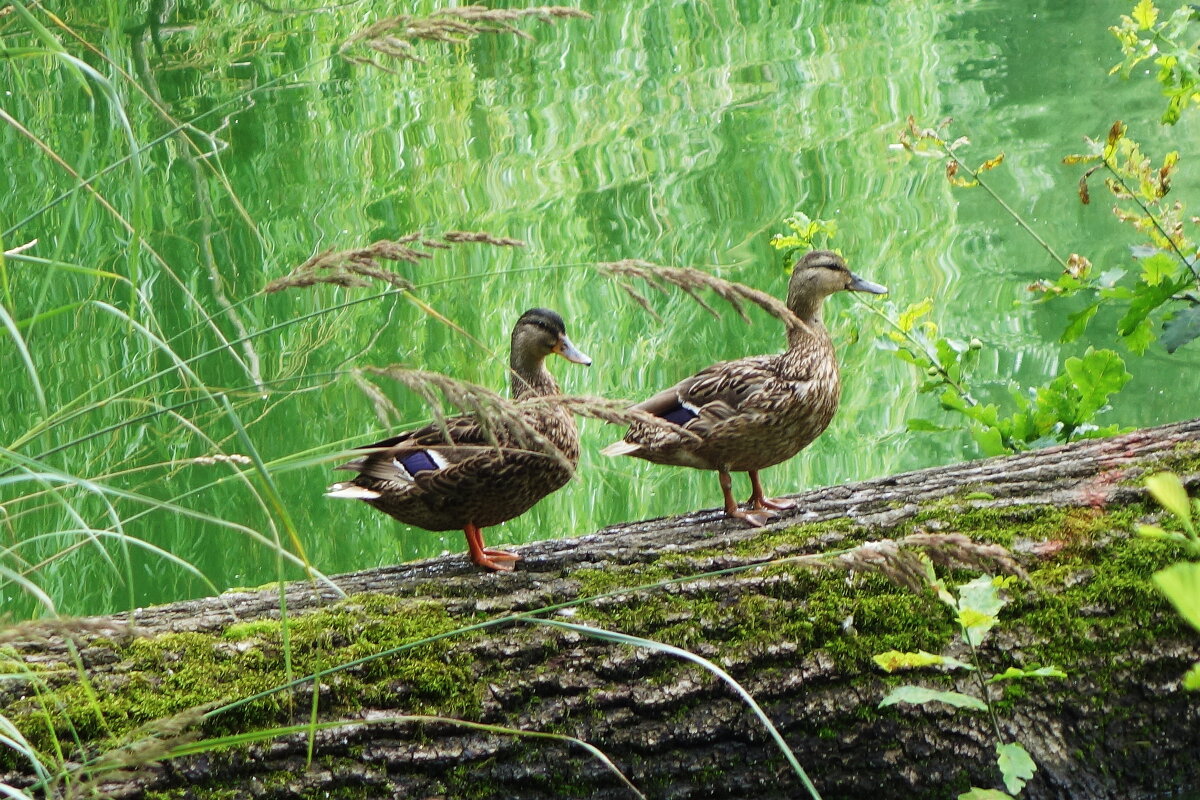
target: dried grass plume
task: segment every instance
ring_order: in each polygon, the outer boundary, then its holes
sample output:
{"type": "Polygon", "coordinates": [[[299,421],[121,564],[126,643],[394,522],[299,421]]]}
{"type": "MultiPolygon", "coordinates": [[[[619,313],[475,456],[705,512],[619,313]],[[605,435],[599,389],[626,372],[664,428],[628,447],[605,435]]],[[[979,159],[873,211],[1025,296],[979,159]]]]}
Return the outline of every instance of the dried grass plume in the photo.
{"type": "Polygon", "coordinates": [[[443,9],[424,17],[402,15],[380,20],[351,36],[340,49],[340,54],[350,62],[370,65],[391,72],[372,57],[347,55],[347,51],[356,46],[363,46],[390,59],[425,63],[418,55],[413,42],[421,40],[463,45],[478,35],[487,33],[512,35],[525,39],[533,40],[531,35],[517,27],[514,23],[526,18],[533,18],[544,23],[566,18],[591,19],[591,15],[579,9],[557,6],[547,6],[518,9],[492,9],[477,5],[443,9]]]}
{"type": "Polygon", "coordinates": [[[790,336],[793,332],[811,334],[809,327],[787,308],[784,302],[769,294],[742,284],[722,279],[697,269],[688,267],[662,267],[635,258],[620,261],[600,263],[595,266],[601,273],[617,281],[618,285],[637,303],[658,319],[645,296],[632,287],[629,278],[643,280],[656,290],[666,293],[668,284],[683,291],[711,314],[719,316],[718,312],[698,294],[699,289],[710,290],[731,305],[743,320],[751,322],[743,307],[743,301],[753,303],[785,324],[790,336]]]}
{"type": "Polygon", "coordinates": [[[920,594],[929,587],[929,562],[944,568],[966,568],[985,573],[1004,572],[1027,580],[1028,576],[1008,550],[1001,545],[977,542],[962,534],[934,534],[922,532],[909,535],[899,540],[887,539],[865,543],[839,555],[827,563],[831,566],[852,571],[877,573],[898,585],[920,594]]]}
{"type": "Polygon", "coordinates": [[[450,231],[442,235],[440,241],[416,232],[395,240],[381,240],[363,248],[339,251],[327,250],[317,254],[284,276],[269,283],[263,289],[264,293],[272,293],[291,288],[299,288],[323,284],[360,288],[369,286],[373,279],[403,290],[411,289],[414,285],[408,279],[383,267],[384,261],[415,263],[434,257],[428,250],[447,250],[454,244],[479,243],[502,247],[524,247],[523,241],[482,232],[450,231]]]}
{"type": "Polygon", "coordinates": [[[391,365],[386,367],[366,367],[353,373],[355,382],[371,401],[376,414],[385,427],[393,427],[399,420],[399,411],[382,390],[365,376],[372,375],[384,377],[397,381],[419,396],[430,409],[435,423],[442,428],[443,435],[449,437],[447,405],[476,419],[492,447],[522,450],[546,454],[557,459],[568,469],[574,469],[569,460],[531,424],[529,414],[545,407],[561,407],[573,414],[616,424],[640,423],[668,428],[683,438],[699,440],[695,434],[649,413],[624,407],[622,403],[598,397],[559,395],[531,397],[521,401],[513,401],[480,386],[435,372],[391,365]]]}

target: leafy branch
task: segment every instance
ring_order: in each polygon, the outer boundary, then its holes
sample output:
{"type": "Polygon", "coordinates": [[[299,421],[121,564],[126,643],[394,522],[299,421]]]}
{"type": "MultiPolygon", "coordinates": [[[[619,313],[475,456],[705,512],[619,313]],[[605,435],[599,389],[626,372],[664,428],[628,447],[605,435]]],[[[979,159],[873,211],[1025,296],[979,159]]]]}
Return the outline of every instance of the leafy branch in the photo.
{"type": "Polygon", "coordinates": [[[819,240],[823,242],[833,238],[837,232],[837,224],[835,220],[812,219],[801,211],[797,211],[790,217],[784,220],[784,224],[792,230],[790,234],[775,234],[769,242],[771,246],[783,252],[781,256],[786,266],[790,269],[790,263],[799,252],[817,249],[819,240]]]}
{"type": "Polygon", "coordinates": [[[880,708],[902,703],[915,705],[939,702],[957,708],[987,712],[996,740],[997,765],[1007,792],[976,788],[959,795],[959,800],[999,800],[1019,794],[1036,770],[1036,764],[1021,743],[1006,741],[991,688],[1007,682],[1066,676],[1065,672],[1053,666],[1031,668],[1012,666],[1002,672],[988,674],[978,649],[999,621],[998,614],[1008,601],[1002,593],[1016,578],[983,575],[950,591],[938,576],[929,557],[922,554],[923,577],[926,584],[954,616],[959,628],[959,638],[969,654],[969,662],[947,655],[932,654],[924,651],[912,652],[889,651],[873,657],[878,666],[888,672],[936,667],[946,671],[962,671],[969,672],[978,694],[970,694],[954,690],[941,690],[910,684],[897,687],[879,702],[880,708]]]}
{"type": "Polygon", "coordinates": [[[1169,101],[1161,119],[1163,124],[1173,125],[1179,120],[1184,109],[1200,102],[1200,56],[1193,42],[1184,42],[1182,38],[1195,20],[1200,19],[1200,12],[1194,4],[1184,4],[1160,21],[1160,11],[1151,0],[1139,0],[1129,16],[1121,15],[1120,24],[1109,29],[1121,44],[1123,60],[1112,68],[1109,74],[1121,73],[1125,78],[1129,78],[1134,68],[1148,59],[1153,59],[1159,70],[1156,77],[1169,101]]]}
{"type": "Polygon", "coordinates": [[[1079,197],[1085,205],[1092,201],[1088,181],[1099,169],[1106,172],[1104,185],[1116,201],[1112,212],[1120,220],[1130,225],[1147,240],[1132,250],[1141,260],[1141,271],[1132,287],[1115,285],[1114,275],[1096,276],[1086,269],[1077,274],[1061,276],[1057,282],[1037,284],[1030,288],[1066,296],[1082,290],[1093,290],[1097,297],[1073,318],[1073,326],[1067,331],[1078,336],[1104,300],[1128,301],[1128,308],[1118,323],[1118,332],[1134,352],[1143,353],[1155,337],[1151,314],[1171,301],[1187,302],[1190,307],[1169,314],[1162,335],[1163,346],[1171,353],[1200,335],[1200,298],[1184,292],[1190,287],[1200,287],[1200,272],[1197,268],[1198,244],[1188,231],[1188,224],[1195,225],[1195,219],[1189,219],[1181,202],[1170,202],[1165,198],[1172,188],[1172,177],[1179,160],[1179,151],[1168,152],[1157,167],[1142,151],[1139,144],[1127,136],[1127,126],[1119,120],[1112,125],[1104,141],[1087,139],[1090,152],[1066,156],[1062,161],[1069,165],[1090,165],[1079,180],[1079,197]]]}
{"type": "MultiPolygon", "coordinates": [[[[879,344],[926,374],[918,389],[919,393],[938,393],[942,408],[967,417],[971,434],[987,456],[1027,450],[1048,440],[1064,442],[1115,434],[1122,429],[1117,425],[1097,426],[1094,419],[1107,408],[1110,397],[1121,390],[1131,377],[1116,351],[1088,349],[1082,357],[1067,358],[1062,372],[1043,386],[1022,389],[1010,383],[1008,394],[1016,411],[1003,415],[1000,404],[980,402],[973,394],[967,381],[984,345],[977,337],[968,341],[939,335],[937,323],[922,319],[935,307],[929,297],[897,314],[894,309],[870,309],[890,328],[879,344]]],[[[937,432],[947,429],[926,419],[909,419],[908,426],[911,431],[937,432]]]]}
{"type": "Polygon", "coordinates": [[[980,187],[1010,216],[1017,225],[1028,234],[1057,262],[1065,269],[1068,262],[1000,195],[981,176],[1003,163],[1005,156],[1001,152],[972,168],[959,155],[959,150],[969,145],[971,140],[966,136],[960,136],[952,140],[938,132],[947,128],[952,120],[943,120],[937,128],[920,128],[911,114],[907,119],[907,125],[898,136],[898,146],[916,156],[946,158],[945,172],[947,180],[954,186],[961,188],[980,187]]]}

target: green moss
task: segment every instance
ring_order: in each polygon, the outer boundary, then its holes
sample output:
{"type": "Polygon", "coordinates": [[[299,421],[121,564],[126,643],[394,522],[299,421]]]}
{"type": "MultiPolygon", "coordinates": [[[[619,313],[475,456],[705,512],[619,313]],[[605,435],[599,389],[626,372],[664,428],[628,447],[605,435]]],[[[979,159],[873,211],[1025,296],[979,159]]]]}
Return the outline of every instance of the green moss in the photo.
{"type": "Polygon", "coordinates": [[[0,647],[0,675],[19,675],[39,672],[39,665],[27,663],[13,647],[0,647]]]}
{"type": "Polygon", "coordinates": [[[664,581],[679,577],[681,573],[668,569],[662,562],[657,565],[623,569],[596,569],[586,568],[575,571],[571,577],[579,583],[579,595],[587,597],[600,595],[634,586],[664,581]],[[636,574],[636,579],[630,578],[636,574]]]}
{"type": "MultiPolygon", "coordinates": [[[[578,614],[596,625],[691,649],[719,642],[721,660],[737,675],[738,664],[753,659],[759,675],[794,666],[796,659],[825,653],[841,671],[873,675],[885,686],[910,681],[947,686],[952,677],[934,672],[888,676],[880,674],[871,657],[887,650],[944,652],[959,636],[950,612],[930,594],[914,594],[878,576],[781,562],[756,568],[753,579],[731,589],[712,582],[688,582],[582,605],[578,614]],[[776,665],[768,655],[784,642],[776,665]]],[[[996,673],[1010,666],[1055,665],[1070,673],[1074,663],[1114,663],[1141,641],[1179,635],[1183,625],[1149,583],[1150,574],[1183,555],[1175,545],[1132,537],[1129,529],[1154,508],[1141,505],[1109,509],[1036,506],[993,508],[951,497],[927,508],[888,535],[897,538],[917,530],[952,532],[1019,548],[1028,541],[1057,543],[1057,550],[1029,560],[1030,583],[1017,583],[996,634],[1018,642],[1024,663],[1013,663],[1008,647],[984,647],[985,670],[996,673]]],[[[461,636],[427,643],[380,658],[373,657],[475,621],[451,618],[437,600],[360,594],[328,608],[290,619],[287,630],[293,677],[369,659],[321,677],[321,714],[341,717],[363,705],[470,719],[478,712],[484,686],[500,678],[487,663],[473,663],[461,636]]],[[[277,619],[231,625],[215,634],[184,633],[109,645],[124,663],[120,674],[92,692],[67,677],[8,714],[42,748],[77,737],[102,749],[140,725],[195,707],[241,699],[285,684],[283,626],[277,619]]],[[[755,559],[853,546],[879,534],[843,520],[765,533],[738,544],[737,556],[755,559]]],[[[652,564],[573,572],[579,598],[586,598],[695,574],[697,563],[730,555],[716,548],[660,559],[652,564]]],[[[211,735],[269,725],[307,712],[308,684],[299,693],[276,692],[209,721],[204,732],[211,735]]],[[[695,665],[663,658],[647,681],[670,682],[695,665]]],[[[1036,684],[1005,685],[1001,711],[1017,708],[1036,684]]],[[[459,797],[487,791],[464,775],[446,783],[459,797]]],[[[903,709],[860,706],[855,713],[866,719],[903,716],[903,709]]],[[[573,797],[570,774],[547,783],[573,797]]],[[[946,576],[951,583],[973,577],[967,571],[946,576]]],[[[683,719],[693,710],[682,706],[672,711],[683,719]]],[[[821,736],[837,737],[838,731],[825,727],[821,736]]],[[[436,583],[414,591],[437,592],[436,583]]]]}
{"type": "Polygon", "coordinates": [[[231,641],[237,641],[249,638],[277,635],[282,623],[276,620],[265,619],[231,625],[223,632],[222,637],[231,641]]]}
{"type": "Polygon", "coordinates": [[[1179,475],[1194,475],[1200,472],[1200,443],[1192,441],[1178,442],[1170,452],[1165,454],[1157,454],[1152,458],[1139,463],[1135,466],[1142,468],[1131,478],[1122,480],[1121,485],[1133,485],[1142,486],[1146,475],[1161,472],[1173,472],[1179,475]]]}
{"type": "MultiPolygon", "coordinates": [[[[234,625],[217,634],[182,633],[135,639],[115,652],[125,665],[121,676],[97,692],[75,680],[42,695],[38,701],[24,701],[23,729],[68,741],[72,736],[111,742],[137,726],[201,706],[211,707],[271,690],[287,683],[282,624],[276,620],[234,625]]],[[[438,604],[379,595],[355,596],[327,609],[290,619],[287,628],[292,678],[299,678],[380,654],[462,626],[438,604]]],[[[393,701],[402,695],[411,713],[435,712],[468,718],[477,711],[479,695],[468,657],[453,651],[450,641],[442,640],[404,650],[403,656],[377,658],[322,676],[321,708],[346,710],[387,697],[393,701]]],[[[206,733],[218,734],[286,718],[294,710],[292,693],[274,692],[228,713],[215,715],[206,725],[206,733]]],[[[49,746],[49,739],[34,744],[49,746]]]]}
{"type": "MultiPolygon", "coordinates": [[[[748,557],[760,556],[778,552],[785,552],[789,553],[812,548],[814,542],[827,541],[831,538],[838,539],[852,531],[864,532],[862,528],[846,518],[815,523],[808,523],[778,531],[767,531],[737,544],[732,550],[733,555],[748,557]]],[[[711,553],[726,555],[727,551],[715,551],[711,553]]]]}

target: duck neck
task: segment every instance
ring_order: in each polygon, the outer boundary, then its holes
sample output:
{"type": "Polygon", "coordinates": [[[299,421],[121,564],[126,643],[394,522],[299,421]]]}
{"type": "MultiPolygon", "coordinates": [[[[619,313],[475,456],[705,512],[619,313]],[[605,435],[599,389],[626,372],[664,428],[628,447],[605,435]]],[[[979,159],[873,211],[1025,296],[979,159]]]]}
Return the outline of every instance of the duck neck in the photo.
{"type": "Polygon", "coordinates": [[[803,297],[794,295],[788,298],[788,308],[808,327],[807,331],[803,329],[789,331],[788,338],[789,349],[796,349],[806,342],[811,342],[813,334],[823,340],[828,341],[828,333],[824,325],[822,312],[824,297],[803,297]]]}
{"type": "Polygon", "coordinates": [[[532,396],[545,396],[559,393],[559,388],[550,372],[545,367],[544,358],[531,357],[515,351],[510,356],[511,384],[511,395],[514,400],[520,400],[532,396]]]}

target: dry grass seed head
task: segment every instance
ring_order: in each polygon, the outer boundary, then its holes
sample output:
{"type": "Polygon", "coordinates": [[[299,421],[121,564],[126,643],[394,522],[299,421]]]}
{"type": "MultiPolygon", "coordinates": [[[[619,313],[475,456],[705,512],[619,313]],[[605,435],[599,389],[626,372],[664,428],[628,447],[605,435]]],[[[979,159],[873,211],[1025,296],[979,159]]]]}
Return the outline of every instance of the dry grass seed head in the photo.
{"type": "Polygon", "coordinates": [[[447,250],[452,244],[467,243],[478,243],[504,247],[525,246],[523,241],[481,232],[451,231],[442,235],[443,242],[430,238],[419,232],[412,233],[394,240],[380,240],[364,248],[336,251],[329,249],[315,255],[283,277],[269,283],[263,289],[264,293],[271,293],[290,288],[301,288],[321,284],[330,284],[350,288],[361,288],[369,286],[372,279],[405,291],[413,289],[413,283],[406,278],[383,267],[383,262],[388,261],[415,264],[434,256],[425,250],[447,250]]]}
{"type": "Polygon", "coordinates": [[[627,284],[629,278],[644,280],[660,292],[665,292],[665,286],[670,285],[684,292],[710,313],[719,317],[718,312],[698,295],[698,290],[706,288],[728,303],[744,321],[751,322],[743,306],[743,300],[752,303],[784,323],[790,335],[794,332],[810,333],[808,326],[787,308],[786,304],[771,295],[736,282],[728,281],[691,267],[662,267],[636,259],[600,263],[595,266],[601,273],[617,281],[624,291],[640,305],[649,310],[649,304],[644,297],[627,284]]]}
{"type": "Polygon", "coordinates": [[[421,40],[463,45],[476,35],[487,33],[512,35],[530,40],[534,37],[512,24],[524,18],[531,17],[547,24],[562,18],[590,19],[592,15],[578,9],[556,6],[547,6],[522,9],[495,9],[473,5],[456,8],[442,9],[424,17],[402,15],[380,20],[350,37],[341,48],[342,56],[353,62],[367,64],[390,71],[371,58],[346,56],[345,51],[353,45],[360,44],[384,56],[402,61],[424,62],[416,53],[412,40],[421,40]]]}
{"type": "MultiPolygon", "coordinates": [[[[448,442],[452,440],[448,424],[449,418],[445,412],[442,401],[475,419],[492,447],[499,451],[512,451],[517,449],[554,458],[560,465],[573,472],[574,466],[555,444],[537,430],[530,421],[526,411],[542,403],[514,402],[475,384],[451,378],[440,373],[407,368],[399,365],[392,365],[387,367],[367,367],[363,371],[395,380],[417,394],[430,408],[435,422],[448,442]]],[[[367,395],[372,398],[379,390],[375,387],[367,395]]]]}
{"type": "Polygon", "coordinates": [[[905,537],[901,542],[902,546],[920,548],[936,565],[946,568],[966,568],[988,573],[1001,572],[1028,580],[1028,576],[1008,549],[999,544],[978,542],[961,533],[935,534],[921,531],[905,537]]]}
{"type": "Polygon", "coordinates": [[[928,587],[929,580],[926,559],[943,568],[966,568],[985,573],[1003,572],[1027,579],[1027,575],[1006,548],[996,544],[976,542],[961,534],[932,534],[923,532],[909,535],[900,540],[887,539],[866,543],[836,557],[829,565],[848,570],[880,574],[897,585],[919,594],[928,587]]]}

